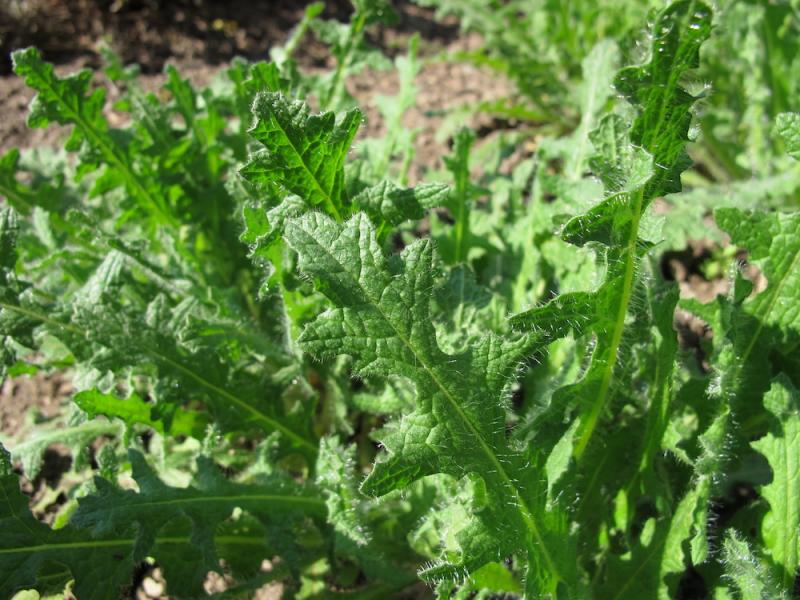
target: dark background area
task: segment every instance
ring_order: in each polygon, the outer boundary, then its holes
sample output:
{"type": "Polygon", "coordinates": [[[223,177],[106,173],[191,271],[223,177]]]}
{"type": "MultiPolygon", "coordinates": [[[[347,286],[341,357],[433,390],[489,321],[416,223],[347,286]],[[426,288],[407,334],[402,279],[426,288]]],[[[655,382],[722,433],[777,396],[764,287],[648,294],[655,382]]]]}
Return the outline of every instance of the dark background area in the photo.
{"type": "MultiPolygon", "coordinates": [[[[193,60],[212,65],[224,64],[237,55],[253,60],[265,58],[272,45],[283,41],[300,19],[310,0],[1,0],[0,9],[0,76],[11,73],[10,51],[32,45],[39,47],[49,61],[61,63],[83,58],[87,66],[99,66],[99,44],[106,40],[127,63],[139,63],[143,73],[159,73],[167,60],[180,61],[193,60]]],[[[394,37],[418,31],[423,38],[450,41],[458,34],[456,24],[443,25],[435,23],[431,12],[403,0],[393,2],[399,19],[389,29],[380,27],[371,33],[372,42],[392,54],[394,37]]],[[[325,0],[324,18],[346,21],[353,10],[349,0],[325,0]]],[[[324,65],[328,57],[325,47],[312,42],[302,45],[300,58],[303,62],[324,65]]]]}

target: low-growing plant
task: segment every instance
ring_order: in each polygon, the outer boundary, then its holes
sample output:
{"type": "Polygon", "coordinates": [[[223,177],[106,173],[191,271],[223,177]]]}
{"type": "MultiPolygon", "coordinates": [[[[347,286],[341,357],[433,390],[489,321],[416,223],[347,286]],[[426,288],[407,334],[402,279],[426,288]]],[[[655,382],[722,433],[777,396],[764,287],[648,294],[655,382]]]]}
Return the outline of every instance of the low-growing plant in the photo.
{"type": "MultiPolygon", "coordinates": [[[[75,386],[70,409],[5,441],[0,456],[0,593],[70,591],[80,600],[114,598],[133,585],[133,572],[159,567],[171,597],[205,597],[214,573],[227,588],[214,596],[247,597],[263,585],[278,585],[286,597],[412,597],[469,598],[505,594],[530,598],[790,598],[794,592],[800,529],[800,362],[800,213],[758,212],[729,205],[714,212],[716,223],[759,271],[755,280],[733,263],[730,291],[706,304],[679,296],[678,285],[663,278],[659,255],[687,233],[679,222],[662,228],[654,201],[681,193],[695,102],[687,90],[713,26],[714,11],[698,0],[677,0],[654,17],[644,59],[624,68],[616,44],[601,40],[583,61],[579,125],[565,136],[543,140],[509,170],[503,160],[520,136],[506,136],[484,146],[480,177],[475,174],[475,133],[457,132],[442,181],[406,187],[413,137],[401,127],[402,108],[413,104],[417,41],[397,63],[402,84],[396,98],[380,100],[387,136],[355,142],[364,115],[348,99],[343,80],[361,61],[364,28],[385,10],[382,3],[358,2],[349,26],[312,24],[320,8],[310,7],[297,35],[312,27],[333,45],[339,65],[330,77],[308,77],[291,60],[297,36],[268,63],[235,62],[212,87],[197,89],[169,67],[162,94],[145,93],[133,72],[108,55],[107,77],[123,91],[114,108],[130,116],[127,126],[111,127],[103,87],[95,87],[89,70],[61,78],[34,48],[14,52],[14,69],[38,93],[30,109],[29,126],[68,125],[67,155],[11,151],[0,157],[0,191],[8,203],[0,220],[0,326],[4,376],[59,372],[75,386]],[[57,484],[65,499],[48,524],[20,487],[40,474],[43,451],[58,441],[73,453],[72,475],[57,484]],[[681,348],[673,323],[678,307],[704,321],[713,335],[694,350],[681,348]],[[312,112],[307,100],[338,112],[312,112]]],[[[781,112],[775,126],[790,157],[800,158],[800,116],[781,112]]]]}
{"type": "MultiPolygon", "coordinates": [[[[798,173],[773,125],[780,114],[796,108],[798,58],[800,18],[791,3],[762,0],[726,0],[715,4],[716,20],[691,89],[701,99],[694,126],[699,134],[690,151],[698,166],[685,176],[694,189],[691,194],[670,198],[673,226],[700,238],[708,233],[702,224],[702,214],[723,205],[797,208],[798,173]]],[[[635,62],[649,42],[646,20],[651,22],[663,3],[623,0],[562,3],[533,0],[490,1],[476,0],[415,0],[419,5],[435,7],[437,17],[458,16],[461,28],[481,36],[477,49],[452,53],[448,57],[486,67],[514,83],[510,96],[468,107],[464,110],[486,112],[498,118],[531,122],[540,128],[566,132],[587,116],[580,74],[598,68],[598,58],[619,53],[635,62]]],[[[665,232],[666,243],[672,244],[672,236],[665,232]]],[[[593,102],[599,88],[593,88],[593,102]]]]}

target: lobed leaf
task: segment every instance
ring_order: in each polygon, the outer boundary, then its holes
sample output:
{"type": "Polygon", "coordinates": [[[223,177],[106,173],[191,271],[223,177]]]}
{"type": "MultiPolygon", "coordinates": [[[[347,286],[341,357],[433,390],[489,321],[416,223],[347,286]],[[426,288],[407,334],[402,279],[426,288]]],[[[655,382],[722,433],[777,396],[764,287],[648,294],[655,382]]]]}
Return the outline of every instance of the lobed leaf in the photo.
{"type": "Polygon", "coordinates": [[[385,180],[377,184],[363,190],[352,199],[352,203],[361,210],[368,214],[375,223],[385,222],[389,225],[396,226],[408,220],[420,220],[426,215],[426,210],[442,206],[448,197],[449,188],[447,185],[435,183],[419,185],[413,188],[402,188],[391,182],[385,180]]]}
{"type": "Polygon", "coordinates": [[[788,377],[781,376],[774,380],[764,399],[765,408],[776,418],[775,424],[764,437],[752,443],[752,447],[765,456],[772,470],[772,482],[761,488],[760,492],[771,508],[762,521],[761,533],[767,556],[772,560],[776,571],[776,579],[787,593],[792,590],[800,560],[800,507],[796,501],[800,494],[800,465],[796,464],[800,456],[800,397],[788,377]]]}
{"type": "Polygon", "coordinates": [[[746,540],[735,530],[730,530],[726,536],[723,546],[723,558],[726,576],[740,593],[741,600],[785,600],[788,596],[779,588],[761,559],[754,552],[746,540]]]}
{"type": "MultiPolygon", "coordinates": [[[[379,459],[361,489],[366,493],[379,496],[403,488],[425,475],[440,473],[482,481],[476,521],[458,536],[464,550],[460,566],[470,572],[496,557],[513,552],[526,552],[530,566],[529,578],[542,592],[553,591],[558,584],[576,585],[570,570],[558,557],[568,555],[569,539],[556,512],[546,513],[535,481],[524,467],[524,457],[509,447],[504,434],[503,391],[517,364],[533,349],[531,338],[503,339],[490,336],[477,341],[462,354],[448,355],[440,349],[430,317],[430,297],[435,271],[432,243],[422,239],[407,247],[398,260],[387,260],[378,244],[375,230],[365,215],[358,213],[343,226],[322,215],[313,213],[287,223],[285,238],[299,256],[301,270],[314,279],[315,285],[335,305],[305,327],[299,341],[303,348],[320,358],[331,359],[343,353],[352,357],[359,375],[405,376],[416,384],[417,408],[389,426],[380,436],[388,452],[379,459]]],[[[425,572],[430,579],[456,572],[459,565],[442,565],[425,572]]]]}
{"type": "Polygon", "coordinates": [[[271,557],[270,545],[290,539],[292,527],[297,527],[305,517],[324,518],[325,501],[291,481],[273,479],[260,484],[244,485],[227,481],[208,460],[200,458],[194,486],[172,489],[159,480],[139,453],[131,450],[129,455],[140,492],[120,489],[102,478],[95,478],[96,492],[79,500],[79,505],[66,528],[53,529],[33,517],[27,507],[27,497],[20,492],[18,479],[7,472],[0,477],[0,521],[4,534],[0,540],[0,594],[10,598],[15,591],[36,585],[38,576],[54,563],[66,568],[75,581],[74,594],[87,599],[116,597],[138,563],[148,556],[154,556],[163,567],[171,592],[178,597],[195,597],[203,593],[203,582],[208,570],[220,570],[219,560],[224,557],[252,574],[263,559],[271,557]],[[236,534],[226,534],[227,525],[222,525],[237,507],[244,509],[261,523],[262,528],[247,530],[244,524],[236,534]],[[243,560],[240,551],[252,554],[243,560]],[[264,532],[277,534],[270,540],[264,532]]]}
{"type": "Polygon", "coordinates": [[[776,130],[783,139],[786,146],[787,153],[793,158],[800,160],[800,114],[796,113],[782,113],[777,116],[776,123],[776,130]]]}
{"type": "Polygon", "coordinates": [[[338,219],[347,214],[346,200],[343,196],[344,175],[343,168],[345,158],[363,117],[358,109],[350,110],[338,123],[333,113],[328,112],[312,116],[306,103],[289,99],[281,93],[266,92],[258,95],[253,106],[255,122],[249,131],[250,135],[263,146],[239,172],[251,183],[262,185],[275,184],[287,192],[298,195],[310,206],[320,205],[332,216],[338,219]]]}
{"type": "Polygon", "coordinates": [[[112,136],[106,119],[103,114],[105,102],[105,88],[90,89],[92,74],[88,69],[64,78],[56,77],[52,64],[43,61],[39,51],[32,47],[11,53],[15,73],[23,77],[28,85],[36,90],[37,94],[31,104],[28,125],[34,128],[45,127],[52,123],[74,126],[66,146],[69,151],[81,151],[82,162],[79,168],[79,174],[95,170],[100,163],[107,167],[101,178],[104,189],[123,186],[158,223],[177,224],[163,189],[149,172],[139,172],[144,167],[141,162],[137,165],[125,146],[112,136]]]}

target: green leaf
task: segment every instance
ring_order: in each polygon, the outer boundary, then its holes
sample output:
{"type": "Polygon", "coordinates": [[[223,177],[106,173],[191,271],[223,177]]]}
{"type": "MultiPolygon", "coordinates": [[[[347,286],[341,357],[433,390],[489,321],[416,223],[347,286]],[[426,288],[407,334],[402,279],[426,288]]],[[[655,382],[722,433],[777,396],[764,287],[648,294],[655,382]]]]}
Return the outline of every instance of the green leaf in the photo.
{"type": "Polygon", "coordinates": [[[27,508],[27,498],[20,492],[18,479],[11,474],[0,477],[0,525],[4,532],[0,545],[0,570],[6,575],[0,583],[0,594],[9,598],[16,590],[37,585],[37,576],[46,565],[54,562],[67,567],[75,581],[75,595],[91,600],[117,597],[121,587],[129,581],[135,565],[151,555],[163,566],[167,581],[178,597],[194,597],[202,592],[202,585],[208,571],[220,569],[219,558],[242,562],[230,549],[244,549],[257,564],[273,555],[263,529],[248,528],[243,520],[238,532],[226,533],[226,522],[237,506],[257,519],[267,531],[274,530],[277,544],[286,543],[305,517],[324,518],[325,506],[322,499],[287,478],[267,478],[256,484],[245,485],[227,481],[209,460],[200,458],[194,484],[187,488],[173,488],[166,485],[156,476],[139,453],[131,451],[129,455],[139,491],[123,490],[100,478],[95,479],[96,492],[79,500],[79,506],[66,527],[55,530],[35,520],[27,508]]]}
{"type": "Polygon", "coordinates": [[[172,65],[168,65],[165,69],[167,77],[167,83],[164,88],[169,91],[176,106],[178,112],[183,118],[187,129],[191,129],[194,125],[197,113],[196,106],[196,94],[188,79],[182,79],[176,68],[172,65]]]}
{"type": "Polygon", "coordinates": [[[41,470],[45,451],[52,446],[58,444],[66,446],[78,465],[84,461],[77,460],[95,440],[104,436],[120,437],[123,432],[120,424],[103,421],[86,421],[75,423],[65,423],[59,419],[54,422],[37,425],[26,430],[24,438],[10,448],[12,460],[21,462],[24,474],[31,480],[35,479],[41,470]]]}
{"type": "Polygon", "coordinates": [[[427,184],[421,184],[413,188],[402,188],[389,181],[382,181],[381,183],[365,189],[352,199],[353,205],[367,213],[375,223],[385,222],[389,225],[396,226],[408,220],[418,220],[424,218],[426,210],[442,206],[448,197],[449,189],[448,185],[435,183],[427,184]]]}
{"type": "Polygon", "coordinates": [[[722,557],[725,567],[725,574],[739,592],[741,600],[785,600],[789,597],[786,592],[782,590],[772,578],[771,574],[761,558],[756,555],[746,540],[735,530],[729,530],[724,540],[722,557]]]}
{"type": "Polygon", "coordinates": [[[346,449],[332,439],[324,437],[321,441],[317,469],[317,485],[326,492],[326,503],[328,511],[328,520],[338,533],[357,546],[366,546],[369,541],[369,533],[364,526],[360,515],[359,496],[353,472],[354,460],[354,447],[346,449]]]}
{"type": "MultiPolygon", "coordinates": [[[[242,217],[244,229],[239,238],[240,241],[245,243],[249,246],[251,258],[258,259],[265,264],[271,259],[270,251],[279,240],[285,223],[288,218],[302,215],[307,209],[307,205],[299,196],[291,195],[286,197],[276,206],[266,211],[257,202],[247,203],[242,207],[242,217]]],[[[270,272],[278,265],[270,265],[265,268],[270,272]]]]}
{"type": "Polygon", "coordinates": [[[488,289],[478,284],[474,272],[465,263],[448,268],[446,281],[435,290],[435,311],[439,316],[435,320],[440,326],[437,332],[440,345],[448,349],[458,350],[463,349],[464,343],[469,343],[476,335],[480,337],[488,331],[498,331],[493,325],[495,312],[492,308],[493,295],[488,289]]]}
{"type": "Polygon", "coordinates": [[[335,68],[330,72],[322,75],[315,86],[320,106],[324,109],[337,109],[351,105],[353,101],[346,87],[347,77],[359,73],[367,66],[378,69],[383,68],[387,61],[381,52],[371,48],[364,42],[366,27],[380,21],[388,23],[393,19],[394,12],[386,0],[353,0],[353,10],[348,24],[333,20],[313,19],[310,23],[318,37],[330,46],[330,51],[336,62],[335,68]]]}
{"type": "Polygon", "coordinates": [[[565,177],[572,180],[577,180],[583,177],[592,144],[597,149],[597,142],[593,139],[591,134],[596,128],[598,117],[613,92],[612,84],[618,68],[619,52],[617,44],[612,40],[604,40],[597,43],[583,60],[581,64],[583,79],[579,89],[581,122],[572,137],[572,147],[564,171],[565,177]]]}
{"type": "Polygon", "coordinates": [[[86,583],[78,581],[75,587],[75,592],[88,600],[99,600],[115,596],[122,585],[128,581],[134,565],[129,557],[133,539],[129,537],[125,539],[115,538],[97,539],[71,527],[55,530],[35,519],[28,508],[28,498],[21,493],[17,476],[6,474],[0,477],[0,524],[4,533],[0,541],[0,569],[4,575],[0,585],[0,593],[5,597],[12,597],[17,590],[35,588],[39,574],[49,562],[54,561],[63,565],[73,574],[89,574],[86,583]]]}
{"type": "Polygon", "coordinates": [[[561,235],[568,241],[581,245],[591,241],[610,245],[605,254],[608,273],[595,298],[596,330],[600,332],[590,366],[581,381],[561,392],[572,399],[562,401],[567,405],[579,406],[580,425],[575,436],[574,457],[580,463],[613,397],[625,396],[617,366],[625,349],[623,340],[628,330],[629,313],[638,283],[639,257],[648,247],[639,238],[639,226],[647,205],[658,195],[679,189],[679,173],[688,166],[684,149],[691,115],[689,109],[694,99],[678,85],[686,71],[696,65],[699,46],[709,33],[711,12],[704,4],[692,1],[679,1],[669,6],[654,20],[650,61],[641,66],[624,68],[617,77],[616,84],[638,110],[628,139],[613,116],[601,123],[596,139],[601,152],[593,161],[611,187],[611,195],[587,213],[569,221],[561,235]],[[645,159],[640,150],[626,147],[631,143],[647,152],[656,166],[653,176],[646,180],[645,159]],[[629,192],[617,192],[620,182],[634,181],[640,185],[629,192]]]}
{"type": "Polygon", "coordinates": [[[615,80],[615,87],[639,110],[629,133],[630,141],[637,149],[622,150],[619,141],[625,142],[625,135],[620,133],[618,126],[610,127],[614,122],[606,119],[606,134],[601,127],[597,139],[603,154],[595,160],[595,165],[603,165],[602,172],[613,181],[642,180],[645,170],[641,149],[650,156],[654,165],[653,176],[633,193],[612,195],[584,215],[574,218],[565,227],[564,236],[567,241],[579,244],[594,240],[609,244],[611,239],[621,242],[627,232],[631,241],[635,239],[642,215],[653,199],[662,195],[681,191],[680,174],[692,164],[685,149],[692,116],[690,109],[696,99],[680,87],[686,72],[698,66],[700,46],[710,33],[712,12],[706,5],[695,0],[681,0],[672,4],[658,15],[651,29],[650,58],[644,65],[622,68],[615,80]],[[625,166],[635,169],[630,175],[620,173],[625,166]]]}
{"type": "Polygon", "coordinates": [[[669,600],[675,596],[668,583],[666,576],[683,572],[685,568],[682,546],[684,541],[689,535],[693,520],[693,511],[697,501],[696,492],[690,492],[680,501],[673,514],[657,522],[650,521],[650,526],[656,529],[649,535],[645,535],[646,526],[629,552],[622,556],[611,556],[606,567],[606,578],[598,588],[602,597],[612,600],[635,599],[645,597],[654,597],[660,600],[669,600]]]}
{"type": "Polygon", "coordinates": [[[612,114],[603,118],[596,129],[589,135],[596,153],[589,161],[592,172],[601,179],[607,192],[615,193],[622,192],[633,192],[645,185],[651,178],[654,170],[652,156],[640,147],[632,144],[628,136],[628,132],[623,120],[619,115],[612,114]]]}
{"type": "MultiPolygon", "coordinates": [[[[378,245],[374,228],[364,214],[357,214],[342,227],[320,214],[310,214],[286,224],[285,238],[299,256],[301,270],[314,279],[315,285],[335,306],[307,325],[300,338],[303,349],[325,360],[344,353],[353,357],[355,371],[364,376],[404,376],[416,383],[417,409],[387,427],[380,437],[388,452],[381,456],[361,488],[370,495],[382,495],[405,487],[423,476],[438,473],[473,478],[482,491],[475,523],[459,536],[464,553],[459,562],[469,572],[487,563],[490,556],[526,551],[531,567],[529,577],[544,591],[554,591],[559,582],[574,586],[572,570],[558,558],[569,554],[569,540],[556,511],[546,514],[535,477],[524,466],[524,457],[509,448],[504,431],[503,391],[518,362],[531,351],[531,340],[525,337],[507,340],[491,336],[479,340],[461,354],[449,355],[440,349],[430,317],[430,295],[436,270],[431,242],[422,239],[407,247],[397,261],[387,259],[378,245]],[[489,531],[504,531],[503,535],[490,536],[489,531]]],[[[441,565],[426,572],[429,578],[453,572],[454,566],[441,565]]]]}
{"type": "Polygon", "coordinates": [[[31,105],[28,124],[32,128],[46,127],[53,122],[63,125],[74,125],[72,132],[65,149],[72,151],[81,150],[83,160],[78,173],[95,170],[100,163],[106,165],[105,179],[115,186],[123,185],[127,190],[157,222],[176,226],[177,222],[168,205],[164,192],[149,172],[143,173],[137,170],[127,148],[121,145],[110,133],[108,123],[103,114],[105,102],[105,89],[100,87],[90,92],[91,71],[84,70],[62,79],[56,76],[52,65],[43,61],[39,52],[34,47],[13,52],[12,57],[15,73],[25,78],[25,82],[38,92],[31,105]]]}
{"type": "Polygon", "coordinates": [[[416,105],[418,91],[415,81],[421,69],[421,62],[418,58],[419,34],[415,33],[409,40],[407,55],[397,55],[394,62],[399,82],[397,93],[393,96],[378,95],[374,100],[381,115],[383,124],[386,130],[384,135],[377,139],[362,140],[360,156],[365,161],[370,172],[377,179],[385,178],[394,160],[400,163],[399,182],[405,183],[416,150],[414,142],[419,130],[407,128],[405,117],[416,105]]]}
{"type": "Polygon", "coordinates": [[[800,292],[800,241],[796,235],[800,224],[800,213],[768,213],[744,211],[737,209],[728,208],[715,211],[715,219],[718,225],[731,236],[732,243],[748,250],[748,259],[759,267],[768,282],[767,290],[745,303],[748,312],[758,319],[760,325],[753,333],[754,338],[750,343],[752,347],[756,342],[756,338],[774,328],[777,342],[787,342],[800,330],[800,313],[792,301],[800,292]]]}
{"type": "Polygon", "coordinates": [[[147,425],[160,433],[168,433],[174,436],[191,436],[202,440],[207,423],[207,418],[201,413],[180,409],[175,410],[173,414],[159,415],[158,411],[159,407],[148,403],[135,393],[123,399],[111,394],[106,394],[96,390],[86,390],[75,395],[72,401],[92,419],[99,415],[121,419],[126,425],[131,426],[137,424],[147,425]]]}
{"type": "Polygon", "coordinates": [[[447,169],[452,173],[454,181],[453,189],[447,206],[455,222],[452,231],[452,235],[443,247],[444,255],[448,262],[455,264],[466,261],[468,251],[471,245],[470,232],[470,215],[473,198],[473,187],[470,181],[470,152],[475,139],[475,134],[472,130],[464,128],[456,133],[453,142],[453,154],[444,159],[447,169]]]}
{"type": "Polygon", "coordinates": [[[248,355],[241,363],[225,359],[225,346],[229,344],[230,351],[236,353],[242,344],[232,336],[247,325],[238,323],[222,336],[224,343],[215,333],[221,327],[234,325],[209,318],[194,299],[187,299],[175,306],[170,306],[163,296],[157,296],[146,307],[144,316],[128,309],[104,295],[101,301],[75,307],[74,321],[83,327],[91,341],[102,346],[91,359],[98,367],[111,366],[118,370],[126,364],[152,376],[159,402],[176,403],[184,402],[188,391],[196,398],[202,399],[211,410],[218,424],[225,430],[255,429],[267,433],[279,430],[288,448],[313,459],[318,448],[310,430],[310,423],[307,416],[314,406],[310,403],[292,414],[280,399],[286,385],[278,378],[271,378],[267,372],[250,368],[248,355]],[[111,309],[115,312],[115,319],[103,318],[99,313],[111,309]]]}
{"type": "Polygon", "coordinates": [[[17,177],[20,152],[16,149],[11,149],[0,157],[0,196],[4,197],[11,206],[20,213],[26,215],[30,213],[33,207],[39,204],[37,196],[34,191],[28,186],[20,182],[17,177]]]}
{"type": "Polygon", "coordinates": [[[714,333],[727,343],[719,348],[719,355],[716,361],[719,377],[716,389],[717,394],[726,399],[743,419],[753,416],[761,396],[769,388],[772,370],[769,359],[770,352],[780,355],[789,355],[800,339],[800,315],[794,301],[800,291],[800,242],[796,234],[800,225],[800,214],[762,213],[727,208],[715,211],[715,218],[719,226],[731,236],[732,243],[749,250],[749,260],[759,267],[768,282],[767,289],[748,299],[752,284],[745,281],[738,282],[733,291],[743,288],[732,301],[722,302],[720,328],[714,333]]]}
{"type": "Polygon", "coordinates": [[[787,153],[793,158],[800,160],[800,114],[796,113],[782,113],[777,116],[776,123],[776,127],[777,131],[784,141],[787,153]]]}
{"type": "Polygon", "coordinates": [[[633,105],[641,107],[641,112],[634,121],[631,133],[631,140],[650,154],[656,167],[655,175],[649,182],[644,192],[646,202],[660,195],[681,191],[680,174],[692,164],[685,149],[692,115],[690,109],[696,98],[685,91],[680,84],[687,71],[698,68],[700,46],[710,35],[712,24],[712,11],[706,4],[693,0],[683,0],[673,3],[657,17],[652,28],[651,54],[646,65],[623,68],[616,77],[615,86],[633,105]]]}
{"type": "Polygon", "coordinates": [[[3,342],[0,348],[0,357],[3,361],[0,365],[0,379],[5,380],[9,369],[15,365],[19,359],[25,356],[25,348],[34,347],[33,335],[40,322],[35,316],[32,318],[30,309],[25,306],[30,303],[26,292],[29,286],[17,278],[16,269],[18,250],[19,222],[16,214],[12,209],[4,208],[0,213],[0,333],[3,342]]]}
{"type": "MultiPolygon", "coordinates": [[[[677,1],[656,16],[651,29],[650,53],[644,65],[621,69],[614,84],[631,101],[634,118],[629,131],[619,115],[605,116],[591,137],[596,152],[589,164],[604,183],[606,195],[598,204],[567,222],[561,238],[579,246],[591,244],[605,270],[605,279],[595,291],[570,294],[561,304],[582,315],[580,319],[537,320],[542,307],[512,317],[512,323],[536,334],[541,326],[557,335],[574,322],[579,330],[594,334],[596,340],[589,365],[579,380],[555,391],[541,423],[550,429],[537,438],[546,447],[548,487],[552,498],[563,498],[566,491],[580,496],[574,514],[583,543],[594,544],[608,527],[630,528],[627,516],[615,523],[612,500],[618,498],[635,507],[640,496],[669,500],[674,494],[656,474],[655,465],[669,420],[672,376],[676,346],[671,320],[677,298],[675,290],[654,292],[642,259],[653,246],[640,238],[645,212],[655,197],[680,190],[680,173],[689,166],[685,149],[694,98],[680,87],[687,71],[697,65],[699,47],[710,32],[711,12],[702,2],[677,1]],[[640,449],[635,466],[630,459],[631,445],[640,449]]],[[[650,594],[663,587],[666,574],[683,570],[682,542],[690,536],[696,491],[691,493],[675,516],[664,505],[658,519],[648,523],[650,534],[634,542],[628,560],[612,555],[608,559],[608,588],[635,598],[639,587],[635,580],[638,572],[650,594]],[[675,561],[669,567],[662,559],[675,561]]]]}
{"type": "Polygon", "coordinates": [[[250,182],[261,185],[274,184],[287,192],[300,196],[310,206],[321,205],[331,216],[340,219],[349,213],[343,194],[344,176],[343,166],[346,156],[363,117],[358,109],[350,110],[338,123],[332,111],[311,116],[308,106],[300,101],[292,101],[281,93],[268,92],[257,95],[253,108],[256,121],[248,133],[264,147],[254,154],[240,172],[250,182]]]}
{"type": "Polygon", "coordinates": [[[693,489],[694,500],[692,536],[690,549],[693,564],[700,564],[706,561],[709,549],[709,535],[708,526],[710,506],[713,497],[718,491],[719,473],[723,473],[730,459],[729,447],[731,443],[732,415],[728,407],[724,407],[714,418],[708,427],[698,438],[700,453],[694,462],[695,479],[693,489]]]}
{"type": "Polygon", "coordinates": [[[112,372],[121,375],[128,369],[149,377],[152,383],[152,393],[163,406],[158,409],[162,416],[174,413],[176,407],[192,398],[203,400],[211,410],[219,426],[226,431],[252,429],[265,433],[280,431],[287,451],[299,453],[313,461],[318,446],[310,431],[309,415],[313,409],[313,401],[306,397],[302,406],[297,405],[302,395],[286,406],[281,398],[295,372],[290,367],[281,379],[271,374],[293,361],[289,354],[268,341],[245,333],[249,323],[212,316],[196,299],[189,297],[174,305],[162,294],[156,294],[148,304],[132,306],[121,301],[117,294],[123,283],[134,285],[124,268],[126,258],[121,253],[111,252],[72,301],[60,309],[72,318],[70,323],[62,321],[62,316],[37,303],[19,304],[19,297],[0,304],[0,332],[14,339],[23,339],[43,330],[56,337],[78,358],[85,373],[91,374],[87,381],[90,388],[98,385],[98,379],[112,372]],[[259,355],[260,369],[252,368],[253,354],[259,355]]]}
{"type": "Polygon", "coordinates": [[[790,380],[783,375],[774,380],[770,389],[764,397],[764,405],[777,421],[765,437],[751,443],[752,447],[762,454],[768,461],[772,470],[772,482],[760,489],[761,496],[769,503],[770,509],[763,519],[761,530],[767,556],[771,559],[776,568],[778,581],[787,592],[793,588],[797,570],[800,563],[800,463],[800,396],[790,380]]]}

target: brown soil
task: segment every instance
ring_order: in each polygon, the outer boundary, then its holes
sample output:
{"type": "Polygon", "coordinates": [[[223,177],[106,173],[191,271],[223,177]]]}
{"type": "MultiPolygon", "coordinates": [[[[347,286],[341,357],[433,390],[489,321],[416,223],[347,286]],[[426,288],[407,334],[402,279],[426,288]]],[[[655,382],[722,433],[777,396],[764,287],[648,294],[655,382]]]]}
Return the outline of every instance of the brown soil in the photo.
{"type": "Polygon", "coordinates": [[[33,409],[44,417],[53,417],[59,413],[61,402],[72,390],[71,384],[59,377],[54,377],[41,374],[33,376],[22,376],[7,380],[3,383],[0,395],[0,438],[13,437],[22,430],[26,423],[27,416],[33,409]]]}
{"type": "MultiPolygon", "coordinates": [[[[256,60],[268,56],[270,46],[284,42],[293,26],[297,23],[309,1],[277,0],[262,2],[199,0],[76,0],[66,3],[55,0],[22,0],[17,9],[0,8],[0,98],[5,117],[0,123],[0,153],[12,147],[24,148],[61,143],[67,133],[55,127],[30,131],[24,122],[33,92],[10,71],[10,50],[35,44],[62,75],[83,68],[99,68],[102,62],[98,51],[102,43],[109,43],[126,63],[139,63],[142,83],[147,90],[159,87],[165,62],[173,64],[196,84],[205,84],[236,55],[256,60]]],[[[447,141],[435,137],[446,114],[457,108],[508,96],[512,88],[497,75],[467,64],[428,60],[417,79],[418,103],[404,118],[404,125],[419,132],[416,143],[417,152],[410,176],[415,182],[426,168],[437,168],[448,149],[447,141]]],[[[372,27],[367,39],[390,57],[405,52],[411,34],[420,34],[422,60],[442,52],[446,54],[476,48],[481,40],[473,36],[459,37],[456,23],[441,24],[434,20],[432,12],[403,0],[395,3],[398,20],[391,26],[372,27]]],[[[390,95],[398,91],[395,72],[366,71],[349,82],[350,90],[368,115],[361,137],[380,136],[383,130],[373,99],[379,95],[390,95]]],[[[323,45],[308,34],[297,57],[303,67],[312,70],[331,66],[329,54],[323,45]]],[[[327,1],[325,17],[346,21],[351,9],[348,0],[327,1]]],[[[490,117],[484,115],[469,122],[479,130],[489,131],[494,127],[490,117]]]]}
{"type": "MultiPolygon", "coordinates": [[[[98,45],[108,42],[120,54],[126,63],[138,63],[144,73],[159,73],[166,61],[189,62],[213,66],[227,63],[235,54],[252,59],[264,57],[273,44],[281,41],[301,17],[308,0],[271,0],[256,2],[209,0],[38,0],[18,0],[0,6],[0,52],[0,72],[7,74],[12,69],[8,53],[13,49],[33,45],[37,46],[49,60],[61,63],[82,59],[92,66],[99,66],[98,45]]],[[[350,9],[347,0],[328,0],[325,16],[346,19],[350,9]]]]}

